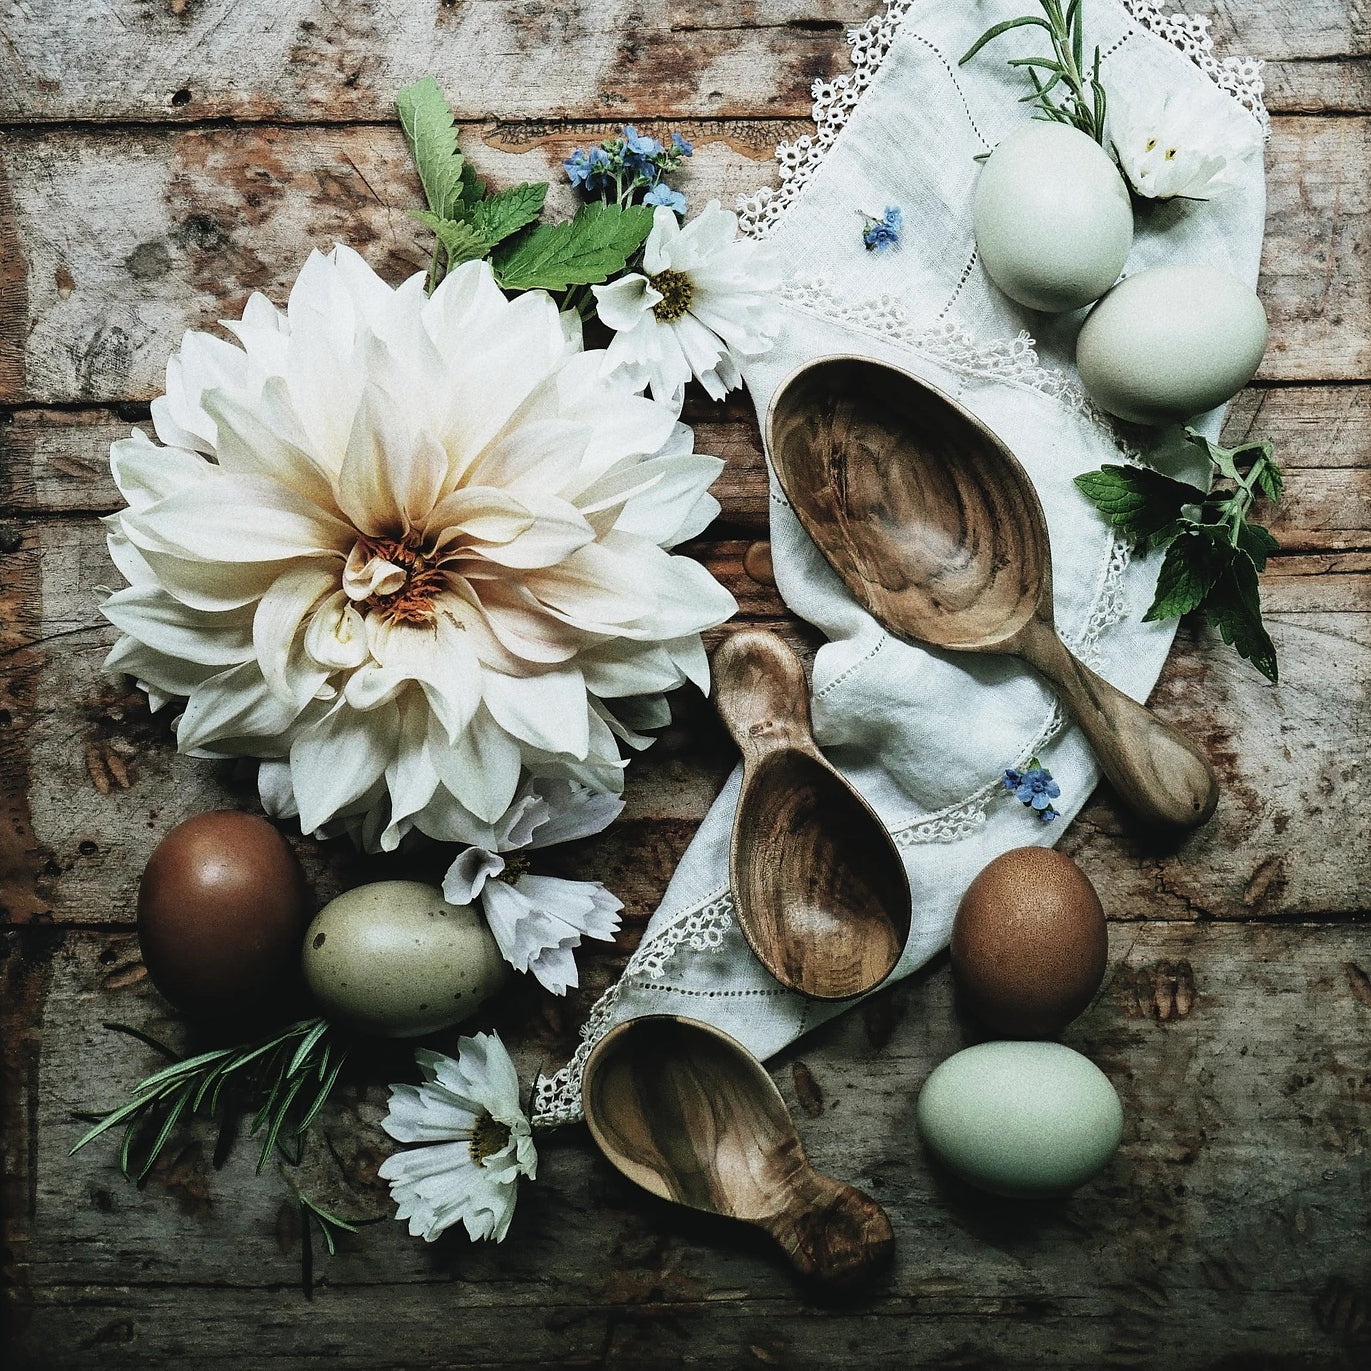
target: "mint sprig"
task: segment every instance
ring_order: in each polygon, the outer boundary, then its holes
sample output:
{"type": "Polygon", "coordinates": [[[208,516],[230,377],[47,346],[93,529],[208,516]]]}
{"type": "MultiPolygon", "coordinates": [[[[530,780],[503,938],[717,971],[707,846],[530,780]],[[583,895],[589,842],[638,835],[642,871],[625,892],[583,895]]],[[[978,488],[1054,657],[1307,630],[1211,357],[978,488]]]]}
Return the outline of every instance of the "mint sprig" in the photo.
{"type": "Polygon", "coordinates": [[[502,288],[513,290],[542,289],[558,291],[574,286],[598,283],[621,271],[645,240],[654,222],[651,207],[593,202],[581,206],[571,221],[553,225],[542,224],[514,242],[510,249],[496,255],[493,265],[502,288]]]}
{"type": "Polygon", "coordinates": [[[495,248],[539,218],[548,188],[548,183],[523,183],[486,198],[486,184],[478,178],[459,150],[454,116],[434,77],[426,76],[399,91],[396,103],[401,125],[423,187],[429,209],[410,211],[410,216],[434,233],[435,241],[428,282],[430,292],[447,272],[464,262],[489,257],[495,248]]]}
{"type": "Polygon", "coordinates": [[[1154,599],[1144,618],[1145,622],[1173,618],[1195,611],[1202,612],[1224,640],[1274,683],[1279,678],[1275,648],[1263,625],[1257,577],[1279,545],[1267,528],[1247,518],[1257,496],[1278,501],[1284,485],[1269,442],[1262,441],[1226,448],[1187,428],[1186,438],[1204,451],[1214,466],[1216,483],[1211,492],[1145,468],[1109,465],[1076,478],[1075,484],[1138,551],[1166,547],[1154,599]]]}

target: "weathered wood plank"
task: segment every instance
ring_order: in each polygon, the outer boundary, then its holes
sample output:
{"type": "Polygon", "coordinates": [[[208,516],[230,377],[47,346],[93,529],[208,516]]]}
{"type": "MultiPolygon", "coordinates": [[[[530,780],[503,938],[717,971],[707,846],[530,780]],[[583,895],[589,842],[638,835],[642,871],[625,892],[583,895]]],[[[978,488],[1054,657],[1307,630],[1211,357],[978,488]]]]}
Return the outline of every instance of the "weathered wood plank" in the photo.
{"type": "MultiPolygon", "coordinates": [[[[464,117],[543,118],[568,114],[620,118],[778,115],[808,117],[811,81],[850,69],[843,30],[882,8],[877,0],[763,0],[741,4],[728,0],[585,0],[555,5],[504,0],[381,1],[340,11],[321,0],[285,0],[266,25],[250,8],[227,0],[42,0],[12,9],[6,20],[5,64],[0,69],[0,121],[269,119],[330,121],[387,119],[396,89],[426,72],[436,72],[464,117]]],[[[1217,51],[1273,59],[1268,75],[1270,108],[1366,110],[1366,77],[1349,58],[1368,52],[1364,17],[1358,4],[1335,0],[1275,8],[1256,0],[1202,0],[1179,7],[1211,17],[1217,51]]]]}
{"type": "MultiPolygon", "coordinates": [[[[1365,863],[1298,861],[1288,854],[1371,850],[1371,793],[1364,774],[1371,724],[1371,575],[1323,570],[1327,558],[1276,558],[1265,582],[1266,607],[1283,668],[1283,684],[1274,688],[1207,631],[1187,624],[1153,698],[1161,711],[1199,738],[1218,766],[1224,794],[1215,820],[1174,850],[1147,843],[1103,789],[1065,840],[1082,847],[1105,874],[1106,906],[1123,918],[1179,917],[1197,909],[1214,918],[1333,913],[1371,907],[1371,870],[1365,863]],[[1313,563],[1308,575],[1276,575],[1286,562],[1313,563]]],[[[15,874],[25,900],[15,902],[10,918],[129,923],[138,874],[159,837],[177,820],[201,809],[252,802],[252,768],[176,756],[165,719],[152,719],[126,683],[103,679],[99,664],[115,634],[98,616],[93,587],[111,579],[100,526],[89,520],[23,522],[21,549],[6,559],[6,578],[16,596],[43,607],[15,642],[28,644],[6,738],[15,751],[0,792],[23,810],[30,848],[15,874]]],[[[683,694],[678,724],[631,771],[628,814],[614,829],[566,856],[569,870],[607,878],[639,919],[651,911],[697,823],[733,763],[733,753],[707,704],[683,694]]],[[[738,597],[744,621],[785,623],[779,596],[742,570],[748,539],[698,543],[697,552],[738,597]]],[[[396,861],[358,863],[331,847],[301,846],[322,900],[366,871],[396,871],[396,861]]]]}
{"type": "MultiPolygon", "coordinates": [[[[0,368],[0,402],[91,403],[149,399],[159,392],[167,356],[186,327],[204,327],[239,310],[252,289],[282,301],[311,247],[351,242],[389,279],[399,280],[425,263],[422,233],[404,214],[420,197],[397,128],[334,129],[269,127],[121,133],[74,131],[11,134],[0,148],[0,171],[9,181],[14,214],[7,220],[0,202],[0,246],[26,260],[27,318],[13,310],[0,316],[0,337],[23,342],[26,372],[21,387],[0,368]]],[[[1371,340],[1359,322],[1371,316],[1371,193],[1360,169],[1371,162],[1371,119],[1277,121],[1269,157],[1269,219],[1261,292],[1271,321],[1271,341],[1260,377],[1270,380],[1355,380],[1371,371],[1371,340]]],[[[539,132],[490,126],[464,132],[474,165],[497,182],[551,178],[553,213],[568,214],[575,203],[559,162],[587,137],[585,129],[562,127],[539,132]]],[[[700,147],[681,184],[696,200],[715,195],[725,202],[776,176],[767,145],[748,144],[723,126],[695,130],[700,147]]]]}
{"type": "MultiPolygon", "coordinates": [[[[856,1304],[834,1309],[804,1299],[764,1244],[647,1199],[603,1165],[580,1128],[543,1139],[539,1182],[525,1188],[509,1243],[491,1250],[448,1239],[429,1249],[390,1220],[344,1240],[338,1257],[319,1260],[320,1293],[311,1305],[294,1290],[299,1240],[279,1177],[253,1178],[248,1146],[216,1173],[188,1134],[141,1193],[117,1176],[109,1145],[67,1158],[83,1108],[111,1103],[151,1065],[144,1049],[95,1026],[105,1017],[176,1036],[157,995],[127,974],[128,938],[34,930],[11,936],[3,1006],[43,1025],[42,1052],[27,1059],[9,1132],[23,1205],[13,1213],[23,1365],[145,1367],[192,1355],[204,1365],[290,1366],[324,1354],[341,1366],[698,1365],[702,1355],[721,1365],[906,1365],[915,1347],[921,1364],[992,1367],[1359,1366],[1369,1330],[1348,1314],[1369,1300],[1364,1204],[1371,1081],[1365,1070],[1371,1029],[1371,925],[1163,925],[1112,927],[1108,985],[1065,1038],[1103,1066],[1125,1100],[1125,1144],[1101,1178],[1067,1201],[1024,1205],[983,1198],[931,1168],[913,1130],[912,1101],[928,1070],[975,1033],[956,1016],[945,963],[805,1039],[773,1066],[816,1164],[871,1189],[891,1213],[899,1246],[894,1272],[856,1304]],[[808,1109],[800,1109],[791,1063],[803,1062],[808,1109]]],[[[302,1178],[315,1197],[354,1214],[386,1212],[373,1169],[390,1145],[376,1128],[399,1049],[364,1090],[346,1092],[321,1125],[336,1163],[308,1164],[302,1178]]],[[[509,1033],[525,1077],[571,1045],[572,1020],[553,1030],[535,1016],[509,1033]]]]}
{"type": "MultiPolygon", "coordinates": [[[[1234,404],[1224,435],[1229,443],[1264,436],[1274,443],[1287,480],[1281,506],[1269,512],[1272,528],[1287,553],[1371,550],[1371,385],[1335,387],[1256,388],[1243,393],[1234,404]]],[[[105,408],[67,410],[21,409],[0,422],[0,510],[13,514],[106,513],[121,503],[107,471],[108,444],[126,435],[135,420],[148,426],[140,409],[128,407],[124,416],[105,408]]],[[[765,536],[768,521],[766,479],[756,422],[737,398],[724,407],[701,400],[692,407],[698,449],[726,458],[728,465],[715,486],[727,526],[765,536]]]]}

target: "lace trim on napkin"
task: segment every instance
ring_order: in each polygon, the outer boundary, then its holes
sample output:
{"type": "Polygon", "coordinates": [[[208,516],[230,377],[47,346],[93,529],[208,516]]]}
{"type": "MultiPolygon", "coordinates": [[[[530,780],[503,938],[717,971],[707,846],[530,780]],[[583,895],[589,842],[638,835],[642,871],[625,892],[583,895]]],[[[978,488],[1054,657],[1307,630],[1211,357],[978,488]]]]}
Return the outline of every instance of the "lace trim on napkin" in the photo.
{"type": "MultiPolygon", "coordinates": [[[[853,72],[837,75],[832,81],[816,80],[812,88],[815,132],[777,146],[775,156],[780,168],[780,184],[737,197],[739,228],[744,235],[759,238],[768,236],[817,170],[880,67],[901,29],[907,13],[922,0],[886,0],[886,8],[862,25],[848,30],[853,72]]],[[[1270,125],[1264,102],[1263,62],[1254,58],[1216,56],[1207,17],[1167,12],[1151,0],[1120,0],[1127,13],[1142,28],[1174,46],[1256,118],[1265,131],[1270,125]]]]}

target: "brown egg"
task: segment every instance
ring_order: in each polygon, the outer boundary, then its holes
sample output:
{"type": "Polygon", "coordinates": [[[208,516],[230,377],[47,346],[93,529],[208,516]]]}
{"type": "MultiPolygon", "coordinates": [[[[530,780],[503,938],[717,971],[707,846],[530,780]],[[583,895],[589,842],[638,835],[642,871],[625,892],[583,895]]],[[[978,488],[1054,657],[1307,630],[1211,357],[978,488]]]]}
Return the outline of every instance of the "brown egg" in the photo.
{"type": "Polygon", "coordinates": [[[1084,872],[1068,857],[1049,848],[1025,847],[1008,851],[989,863],[974,879],[961,900],[952,930],[951,959],[962,1005],[999,1034],[1011,1038],[1053,1037],[1087,1006],[1102,982],[1107,960],[1107,927],[1100,900],[1084,872]]]}
{"type": "Polygon", "coordinates": [[[303,874],[287,842],[264,818],[236,811],[215,811],[196,816],[175,827],[155,849],[143,874],[138,897],[138,931],[144,962],[156,987],[176,1008],[196,1017],[219,1017],[248,1010],[263,999],[296,964],[308,919],[303,874]]]}

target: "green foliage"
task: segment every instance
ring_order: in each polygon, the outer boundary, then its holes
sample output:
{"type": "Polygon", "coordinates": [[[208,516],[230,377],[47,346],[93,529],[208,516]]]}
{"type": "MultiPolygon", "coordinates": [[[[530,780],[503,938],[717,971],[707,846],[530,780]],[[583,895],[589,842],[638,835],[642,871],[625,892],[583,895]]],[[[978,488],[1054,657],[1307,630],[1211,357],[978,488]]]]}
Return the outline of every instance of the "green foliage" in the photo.
{"type": "Polygon", "coordinates": [[[1105,134],[1106,93],[1100,79],[1100,48],[1095,47],[1092,61],[1087,68],[1081,19],[1082,0],[1070,0],[1064,10],[1060,0],[1040,0],[1043,16],[1029,15],[1002,22],[988,29],[960,59],[959,66],[969,61],[987,44],[1007,32],[1022,27],[1039,27],[1047,32],[1052,42],[1052,56],[1010,58],[1007,65],[1024,70],[1034,87],[1021,101],[1038,105],[1040,118],[1072,125],[1103,145],[1105,134]]]}
{"type": "Polygon", "coordinates": [[[411,211],[411,217],[434,233],[436,241],[429,276],[429,290],[438,284],[444,274],[466,261],[485,258],[500,244],[539,218],[548,189],[547,183],[525,183],[486,198],[486,187],[460,153],[453,115],[434,77],[426,76],[399,91],[396,109],[428,203],[428,209],[411,211]]]}
{"type": "Polygon", "coordinates": [[[1278,500],[1284,483],[1267,441],[1226,449],[1188,428],[1188,441],[1202,448],[1215,468],[1216,484],[1210,492],[1141,467],[1107,466],[1076,478],[1076,485],[1137,550],[1165,547],[1154,599],[1144,618],[1153,622],[1199,610],[1225,640],[1273,682],[1279,679],[1275,648],[1263,625],[1257,576],[1279,544],[1267,528],[1246,518],[1256,497],[1278,500]]]}
{"type": "Polygon", "coordinates": [[[541,224],[496,255],[494,262],[497,279],[504,288],[513,290],[542,289],[558,291],[575,286],[602,282],[623,269],[646,238],[653,224],[653,211],[647,206],[591,202],[582,206],[571,221],[554,225],[541,224]]]}
{"type": "Polygon", "coordinates": [[[227,1128],[244,1112],[255,1111],[250,1132],[264,1136],[257,1166],[259,1174],[275,1150],[295,1164],[305,1135],[336,1084],[348,1053],[326,1019],[302,1020],[264,1038],[183,1058],[136,1030],[114,1023],[104,1027],[136,1037],[172,1059],[170,1064],[137,1084],[129,1100],[99,1120],[71,1149],[72,1154],[119,1124],[125,1125],[118,1156],[123,1174],[139,1183],[148,1175],[179,1122],[197,1116],[217,1119],[227,1128]]]}

